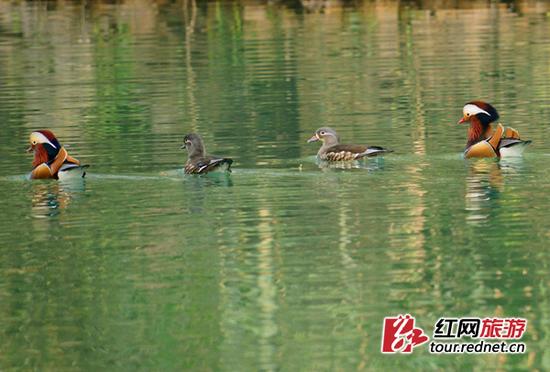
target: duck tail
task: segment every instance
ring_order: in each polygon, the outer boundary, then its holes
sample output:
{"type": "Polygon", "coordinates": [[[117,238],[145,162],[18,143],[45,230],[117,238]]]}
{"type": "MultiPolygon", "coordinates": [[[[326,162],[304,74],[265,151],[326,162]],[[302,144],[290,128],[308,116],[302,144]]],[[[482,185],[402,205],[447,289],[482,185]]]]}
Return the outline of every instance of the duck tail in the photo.
{"type": "Polygon", "coordinates": [[[86,175],[86,169],[90,166],[87,164],[79,165],[72,163],[65,163],[60,169],[57,176],[61,179],[61,178],[76,177],[84,178],[86,175]]]}
{"type": "Polygon", "coordinates": [[[231,158],[225,158],[223,159],[226,164],[227,164],[227,168],[226,171],[230,173],[232,172],[231,168],[233,161],[231,158]]]}
{"type": "Polygon", "coordinates": [[[201,174],[206,173],[207,173],[216,169],[220,171],[223,165],[227,166],[224,170],[228,172],[231,172],[231,166],[233,162],[233,160],[229,158],[215,158],[217,159],[213,159],[206,163],[198,164],[197,167],[196,171],[191,172],[194,173],[201,174]]]}
{"type": "Polygon", "coordinates": [[[372,157],[380,155],[385,153],[389,153],[393,152],[393,150],[385,148],[378,146],[370,146],[362,153],[358,154],[357,159],[364,157],[372,157]]]}
{"type": "Polygon", "coordinates": [[[504,139],[501,144],[499,148],[500,155],[507,158],[512,157],[517,157],[521,156],[526,148],[532,141],[530,140],[505,139],[504,139]]]}

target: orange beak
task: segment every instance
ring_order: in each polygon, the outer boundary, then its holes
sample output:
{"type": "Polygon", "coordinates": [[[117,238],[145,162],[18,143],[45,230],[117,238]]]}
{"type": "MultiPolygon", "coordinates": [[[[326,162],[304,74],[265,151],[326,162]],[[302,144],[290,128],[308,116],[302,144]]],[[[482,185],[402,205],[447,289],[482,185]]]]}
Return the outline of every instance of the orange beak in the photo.
{"type": "Polygon", "coordinates": [[[320,139],[316,133],[315,135],[311,137],[311,138],[306,141],[309,143],[319,141],[320,139]]]}
{"type": "Polygon", "coordinates": [[[457,124],[461,124],[467,122],[468,120],[468,118],[464,117],[462,117],[458,122],[457,124]]]}

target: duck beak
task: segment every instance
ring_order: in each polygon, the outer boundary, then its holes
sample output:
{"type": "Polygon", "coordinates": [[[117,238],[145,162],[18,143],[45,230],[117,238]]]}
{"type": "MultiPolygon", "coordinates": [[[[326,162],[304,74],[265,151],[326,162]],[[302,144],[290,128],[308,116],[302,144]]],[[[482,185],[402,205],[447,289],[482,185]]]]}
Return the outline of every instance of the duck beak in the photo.
{"type": "Polygon", "coordinates": [[[34,150],[32,146],[29,146],[26,150],[27,154],[28,153],[34,152],[32,151],[34,150]]]}
{"type": "Polygon", "coordinates": [[[311,137],[311,138],[307,140],[307,143],[316,142],[320,140],[320,139],[316,133],[315,135],[311,137]]]}
{"type": "Polygon", "coordinates": [[[468,119],[466,117],[462,117],[458,122],[457,124],[461,124],[467,121],[468,119]]]}

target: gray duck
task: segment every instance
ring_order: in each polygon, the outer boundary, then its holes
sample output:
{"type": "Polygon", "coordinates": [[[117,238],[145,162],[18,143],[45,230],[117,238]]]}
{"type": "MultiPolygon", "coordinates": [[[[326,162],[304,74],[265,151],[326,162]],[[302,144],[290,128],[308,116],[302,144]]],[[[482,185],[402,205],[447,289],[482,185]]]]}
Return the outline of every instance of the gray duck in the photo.
{"type": "Polygon", "coordinates": [[[184,138],[184,143],[181,148],[185,148],[188,152],[188,158],[184,168],[185,174],[205,174],[214,171],[224,171],[231,172],[231,167],[233,160],[229,158],[221,157],[207,154],[202,138],[197,133],[189,133],[184,138]]]}

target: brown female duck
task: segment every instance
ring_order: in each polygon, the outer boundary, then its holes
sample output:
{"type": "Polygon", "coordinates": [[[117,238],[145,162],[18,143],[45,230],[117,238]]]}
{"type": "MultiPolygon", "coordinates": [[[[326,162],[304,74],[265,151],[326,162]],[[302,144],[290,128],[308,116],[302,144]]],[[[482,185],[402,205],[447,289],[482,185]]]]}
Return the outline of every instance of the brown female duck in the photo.
{"type": "Polygon", "coordinates": [[[362,158],[375,156],[393,151],[379,146],[356,145],[352,144],[340,144],[340,138],[334,129],[327,127],[323,127],[318,129],[312,137],[307,142],[307,143],[321,141],[322,145],[317,154],[318,158],[325,161],[348,161],[357,160],[362,158]]]}
{"type": "Polygon", "coordinates": [[[205,148],[202,138],[197,134],[191,133],[184,136],[184,145],[180,148],[185,148],[188,152],[188,158],[184,168],[185,174],[205,174],[217,170],[231,172],[231,167],[233,160],[229,158],[225,158],[207,154],[205,148]]]}

